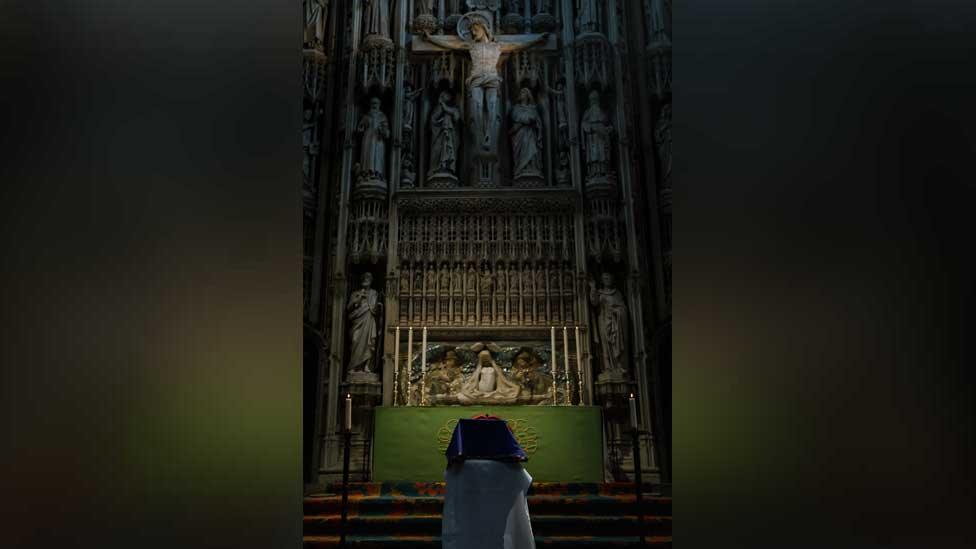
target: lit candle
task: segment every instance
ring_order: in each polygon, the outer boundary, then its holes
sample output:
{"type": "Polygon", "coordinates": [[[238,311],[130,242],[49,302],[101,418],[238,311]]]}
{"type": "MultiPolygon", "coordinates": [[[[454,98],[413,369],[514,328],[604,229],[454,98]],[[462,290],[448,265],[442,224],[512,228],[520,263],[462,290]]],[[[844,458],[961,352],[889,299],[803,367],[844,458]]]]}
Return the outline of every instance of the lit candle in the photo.
{"type": "Polygon", "coordinates": [[[553,405],[557,405],[556,396],[556,364],[557,366],[556,357],[555,329],[554,325],[551,329],[551,348],[550,367],[553,380],[553,405]]]}
{"type": "Polygon", "coordinates": [[[410,400],[412,393],[412,361],[413,339],[413,328],[412,326],[408,328],[408,336],[407,355],[405,373],[407,381],[407,392],[404,399],[407,406],[411,405],[410,400]]]}
{"type": "Polygon", "coordinates": [[[581,352],[580,333],[579,326],[575,326],[575,340],[576,360],[579,394],[579,405],[583,405],[583,382],[581,360],[581,352]]]}
{"type": "Polygon", "coordinates": [[[563,330],[564,356],[565,391],[565,399],[566,405],[571,404],[570,377],[569,372],[569,359],[568,336],[568,329],[564,325],[563,330]]]}
{"type": "Polygon", "coordinates": [[[630,396],[629,401],[630,423],[632,428],[637,429],[638,425],[637,415],[636,402],[633,394],[631,392],[630,396]]]}
{"type": "Polygon", "coordinates": [[[347,394],[345,401],[345,413],[344,430],[347,432],[351,432],[352,426],[352,402],[351,395],[347,394]]]}
{"type": "Polygon", "coordinates": [[[400,339],[400,328],[398,325],[395,329],[394,365],[394,374],[393,399],[393,406],[397,406],[397,397],[399,390],[399,361],[400,339]]]}
{"type": "Polygon", "coordinates": [[[428,328],[423,326],[422,341],[421,366],[421,406],[424,406],[426,401],[425,389],[426,365],[427,343],[428,328]]]}

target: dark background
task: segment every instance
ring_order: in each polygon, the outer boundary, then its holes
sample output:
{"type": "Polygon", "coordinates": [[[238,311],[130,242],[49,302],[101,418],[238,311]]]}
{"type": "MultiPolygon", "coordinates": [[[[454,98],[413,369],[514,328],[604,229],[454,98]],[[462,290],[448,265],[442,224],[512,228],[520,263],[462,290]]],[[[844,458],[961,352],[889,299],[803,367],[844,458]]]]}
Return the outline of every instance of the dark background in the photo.
{"type": "MultiPolygon", "coordinates": [[[[4,6],[0,54],[0,187],[2,259],[0,344],[4,545],[12,547],[298,548],[301,532],[300,3],[262,1],[232,4],[185,1],[13,3],[4,6]]],[[[674,14],[678,152],[675,159],[674,454],[681,547],[976,547],[974,480],[973,316],[976,305],[974,140],[972,34],[976,5],[968,2],[712,1],[679,4],[674,14]]]]}

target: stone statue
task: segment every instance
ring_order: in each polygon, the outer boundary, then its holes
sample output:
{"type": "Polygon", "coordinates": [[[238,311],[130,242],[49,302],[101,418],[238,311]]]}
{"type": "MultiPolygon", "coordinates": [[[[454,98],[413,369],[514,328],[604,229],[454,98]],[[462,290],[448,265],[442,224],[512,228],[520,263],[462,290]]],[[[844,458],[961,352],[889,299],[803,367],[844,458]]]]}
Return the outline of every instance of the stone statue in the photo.
{"type": "Polygon", "coordinates": [[[447,350],[443,361],[433,363],[427,375],[426,384],[430,397],[428,401],[434,404],[446,404],[443,397],[454,397],[460,391],[462,376],[457,355],[454,350],[447,350]]]}
{"type": "Polygon", "coordinates": [[[387,116],[380,110],[381,102],[379,98],[375,97],[370,100],[370,109],[362,118],[357,127],[357,131],[361,136],[361,144],[360,161],[358,165],[358,175],[361,180],[374,180],[385,181],[385,142],[390,136],[390,131],[387,116]]]}
{"type": "Polygon", "coordinates": [[[389,12],[390,2],[387,0],[364,0],[364,21],[362,35],[378,35],[389,38],[389,12]]]}
{"type": "Polygon", "coordinates": [[[463,383],[457,399],[462,404],[514,403],[518,398],[520,387],[506,378],[503,371],[493,359],[491,352],[482,344],[476,344],[472,349],[478,352],[477,365],[473,373],[463,383]]]}
{"type": "Polygon", "coordinates": [[[439,271],[439,295],[448,295],[450,291],[450,274],[448,268],[446,264],[444,264],[439,271]]]}
{"type": "Polygon", "coordinates": [[[403,120],[402,124],[404,140],[408,141],[412,140],[412,136],[415,120],[415,108],[416,98],[422,93],[423,89],[413,90],[412,83],[404,81],[403,120]]]}
{"type": "Polygon", "coordinates": [[[593,32],[599,32],[599,2],[596,0],[576,0],[577,16],[577,24],[578,32],[582,33],[593,32]]]}
{"type": "Polygon", "coordinates": [[[305,14],[304,40],[306,45],[314,48],[322,46],[325,32],[325,26],[329,9],[329,0],[307,0],[304,2],[305,14]]]}
{"type": "Polygon", "coordinates": [[[657,148],[658,160],[660,162],[662,179],[662,188],[670,188],[671,184],[672,149],[671,130],[671,104],[667,103],[661,109],[655,131],[655,140],[657,148]]]}
{"type": "Polygon", "coordinates": [[[490,272],[488,269],[484,269],[480,272],[479,279],[479,289],[481,297],[489,297],[492,287],[491,281],[492,277],[490,272]]]}
{"type": "Polygon", "coordinates": [[[512,369],[512,380],[522,388],[519,396],[519,402],[529,401],[534,402],[551,399],[551,389],[553,381],[552,377],[540,372],[541,361],[536,355],[527,351],[523,351],[516,356],[512,369]]]}
{"type": "Polygon", "coordinates": [[[399,293],[402,295],[408,295],[410,292],[410,275],[408,271],[404,270],[400,272],[400,282],[399,293]]]}
{"type": "Polygon", "coordinates": [[[519,51],[548,41],[548,33],[533,36],[523,42],[506,41],[502,42],[495,41],[490,30],[490,21],[479,13],[469,13],[464,16],[458,24],[458,32],[463,40],[458,41],[424,32],[424,39],[437,46],[448,49],[468,51],[471,59],[470,73],[465,82],[468,93],[467,112],[469,128],[476,141],[475,147],[490,155],[497,154],[497,133],[501,117],[498,101],[498,89],[502,81],[498,71],[499,58],[503,53],[519,51]]]}
{"type": "Polygon", "coordinates": [[[603,288],[597,289],[594,281],[589,280],[589,300],[598,312],[595,334],[596,342],[599,346],[602,363],[602,373],[610,375],[624,374],[626,370],[628,331],[628,312],[626,303],[621,292],[614,287],[613,275],[605,272],[601,277],[603,288]]]}
{"type": "Polygon", "coordinates": [[[600,95],[598,91],[594,90],[589,93],[589,105],[582,118],[581,126],[584,142],[584,159],[586,166],[587,178],[605,176],[609,173],[611,141],[613,129],[608,116],[600,104],[600,95]]]}
{"type": "Polygon", "coordinates": [[[467,270],[466,275],[465,285],[466,293],[474,294],[476,292],[477,284],[477,274],[473,265],[469,265],[467,270]]]}
{"type": "Polygon", "coordinates": [[[566,104],[565,80],[561,77],[556,84],[556,88],[548,88],[549,92],[555,95],[555,107],[560,148],[567,146],[569,138],[568,119],[566,104]]]}
{"type": "Polygon", "coordinates": [[[430,121],[432,136],[430,152],[430,168],[428,172],[428,180],[443,179],[456,182],[457,124],[460,117],[460,110],[450,104],[452,98],[451,93],[445,90],[439,94],[438,103],[430,115],[430,121]]]}
{"type": "Polygon", "coordinates": [[[462,294],[462,278],[460,268],[456,263],[452,270],[452,288],[454,294],[462,294]]]}
{"type": "Polygon", "coordinates": [[[360,372],[371,373],[370,367],[373,361],[376,348],[379,321],[383,305],[379,298],[379,293],[371,287],[373,280],[373,275],[369,272],[365,272],[361,279],[361,287],[352,293],[347,308],[347,312],[351,343],[349,369],[349,373],[360,372]]]}
{"type": "Polygon", "coordinates": [[[519,101],[511,110],[512,128],[509,133],[512,139],[514,171],[513,175],[516,180],[534,179],[539,180],[543,179],[542,139],[543,123],[530,90],[523,87],[519,93],[519,101]]]}

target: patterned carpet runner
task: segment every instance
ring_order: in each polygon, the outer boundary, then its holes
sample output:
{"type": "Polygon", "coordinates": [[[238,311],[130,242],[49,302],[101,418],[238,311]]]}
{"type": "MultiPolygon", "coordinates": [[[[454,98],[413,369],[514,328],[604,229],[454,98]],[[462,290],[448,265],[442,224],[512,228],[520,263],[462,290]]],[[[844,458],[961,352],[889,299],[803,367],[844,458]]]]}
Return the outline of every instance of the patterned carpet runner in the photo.
{"type": "MultiPolygon", "coordinates": [[[[533,483],[528,500],[537,547],[556,548],[638,547],[641,529],[646,538],[646,546],[657,549],[672,548],[672,503],[670,497],[643,495],[644,522],[638,525],[633,486],[628,484],[533,483]]],[[[406,548],[428,549],[439,548],[444,489],[444,483],[384,483],[350,483],[347,546],[359,549],[406,548]]],[[[325,492],[307,496],[304,501],[304,546],[309,549],[338,547],[341,504],[341,485],[332,485],[325,492]]]]}

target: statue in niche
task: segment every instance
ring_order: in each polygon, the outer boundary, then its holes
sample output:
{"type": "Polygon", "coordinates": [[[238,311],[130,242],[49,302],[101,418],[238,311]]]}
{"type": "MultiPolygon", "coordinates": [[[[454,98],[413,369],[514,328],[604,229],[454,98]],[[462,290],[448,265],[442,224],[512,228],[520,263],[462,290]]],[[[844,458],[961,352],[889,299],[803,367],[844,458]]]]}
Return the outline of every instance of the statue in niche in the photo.
{"type": "Polygon", "coordinates": [[[479,289],[481,297],[487,297],[490,295],[492,287],[491,280],[492,276],[489,270],[486,268],[480,272],[479,279],[479,289]]]}
{"type": "Polygon", "coordinates": [[[543,176],[542,141],[543,124],[531,92],[528,88],[522,87],[519,93],[519,101],[511,110],[511,117],[513,126],[509,133],[512,138],[514,173],[515,180],[530,180],[541,181],[543,176]]]}
{"type": "Polygon", "coordinates": [[[472,350],[477,353],[477,365],[474,371],[463,383],[457,399],[462,404],[478,404],[513,403],[517,401],[520,390],[519,386],[506,378],[502,369],[494,360],[492,356],[492,350],[499,352],[499,348],[492,344],[486,345],[480,343],[473,345],[472,350]]]}
{"type": "Polygon", "coordinates": [[[439,285],[440,283],[439,292],[440,295],[448,295],[450,291],[450,274],[448,268],[446,264],[444,264],[439,271],[439,285]]]}
{"type": "Polygon", "coordinates": [[[325,32],[325,26],[329,8],[329,0],[306,0],[305,5],[305,16],[304,39],[306,45],[310,47],[317,48],[322,46],[325,32]]]}
{"type": "Polygon", "coordinates": [[[609,172],[611,144],[611,137],[613,133],[613,128],[606,112],[600,104],[600,94],[596,89],[589,93],[589,106],[584,113],[581,124],[581,128],[584,141],[584,158],[586,165],[587,179],[605,177],[609,172]]]}
{"type": "Polygon", "coordinates": [[[671,132],[671,104],[667,103],[661,109],[655,131],[655,140],[657,147],[658,158],[661,168],[662,188],[671,188],[671,182],[672,149],[671,132]]]}
{"type": "Polygon", "coordinates": [[[528,351],[524,350],[517,355],[513,364],[512,371],[512,380],[521,387],[519,402],[528,402],[537,403],[543,400],[551,400],[552,377],[540,371],[542,363],[538,356],[528,351]]]}
{"type": "Polygon", "coordinates": [[[385,143],[390,136],[390,131],[387,117],[381,110],[381,101],[377,96],[370,99],[370,109],[361,119],[357,127],[357,131],[361,136],[361,144],[360,161],[356,168],[360,182],[372,181],[385,182],[385,158],[386,154],[385,143]]]}
{"type": "Polygon", "coordinates": [[[599,349],[602,366],[601,375],[610,376],[621,376],[625,374],[626,370],[628,331],[628,312],[626,303],[621,292],[615,288],[612,274],[605,272],[601,275],[602,288],[597,289],[594,280],[589,280],[589,300],[597,312],[596,329],[594,335],[599,349]]]}
{"type": "Polygon", "coordinates": [[[428,296],[433,296],[436,292],[436,283],[437,283],[435,270],[433,270],[433,266],[428,266],[428,268],[425,272],[425,294],[428,296]]]}
{"type": "Polygon", "coordinates": [[[430,121],[432,136],[430,152],[430,168],[428,172],[428,181],[433,184],[438,182],[445,183],[449,185],[457,182],[456,172],[457,136],[457,123],[460,117],[459,109],[450,104],[453,95],[445,90],[440,92],[437,105],[430,115],[430,121]]]}
{"type": "Polygon", "coordinates": [[[408,295],[410,292],[410,273],[406,270],[402,270],[400,274],[399,281],[399,291],[401,295],[408,295]]]}
{"type": "Polygon", "coordinates": [[[499,265],[494,276],[494,282],[496,290],[496,294],[503,296],[507,291],[507,274],[504,265],[499,265]]]}
{"type": "Polygon", "coordinates": [[[463,39],[459,42],[444,36],[435,36],[424,30],[423,38],[433,44],[445,49],[469,52],[471,61],[470,73],[465,82],[465,86],[468,91],[467,104],[468,127],[475,139],[475,147],[488,156],[497,155],[497,134],[501,118],[501,114],[498,102],[498,89],[502,81],[497,69],[501,54],[523,50],[548,41],[548,33],[528,37],[522,42],[511,41],[497,42],[492,35],[490,21],[479,13],[468,13],[458,23],[458,34],[463,39]]]}
{"type": "Polygon", "coordinates": [[[568,117],[566,105],[565,78],[559,78],[556,84],[556,88],[547,88],[550,93],[554,94],[556,103],[555,107],[557,122],[557,126],[560,148],[567,146],[569,138],[568,123],[568,117]]]}
{"type": "Polygon", "coordinates": [[[370,35],[378,35],[389,38],[389,31],[390,27],[389,20],[389,12],[390,2],[387,0],[364,0],[364,13],[363,36],[370,35]]]}
{"type": "Polygon", "coordinates": [[[415,272],[414,279],[414,291],[413,295],[418,296],[423,295],[423,273],[419,270],[415,272]]]}
{"type": "Polygon", "coordinates": [[[314,113],[312,109],[305,109],[303,113],[303,149],[305,153],[303,159],[303,187],[305,198],[310,201],[313,197],[315,185],[312,179],[312,168],[314,161],[313,159],[319,152],[314,133],[315,127],[314,113]]]}
{"type": "Polygon", "coordinates": [[[545,294],[546,290],[546,280],[545,271],[543,267],[538,267],[536,271],[536,292],[540,294],[545,294]]]}
{"type": "Polygon", "coordinates": [[[595,32],[599,32],[599,4],[597,0],[576,0],[577,18],[577,24],[578,32],[582,33],[595,32]]]}
{"type": "Polygon", "coordinates": [[[411,141],[415,122],[415,112],[416,98],[423,92],[423,88],[414,90],[411,81],[404,81],[403,121],[402,125],[403,131],[404,141],[411,141]]]}
{"type": "Polygon", "coordinates": [[[347,315],[349,326],[351,344],[350,349],[349,373],[370,373],[376,348],[379,321],[383,305],[379,298],[379,293],[371,288],[373,281],[373,275],[369,272],[365,272],[361,278],[361,287],[352,293],[347,308],[347,315]]]}
{"type": "Polygon", "coordinates": [[[462,294],[462,277],[460,267],[456,263],[452,270],[452,285],[454,294],[462,294]]]}
{"type": "Polygon", "coordinates": [[[462,375],[457,354],[454,350],[448,350],[442,360],[432,364],[427,376],[425,384],[429,393],[429,401],[433,404],[448,404],[447,400],[456,400],[456,394],[461,390],[462,375]]]}
{"type": "Polygon", "coordinates": [[[475,293],[477,286],[477,274],[474,265],[470,264],[467,270],[465,283],[466,293],[473,294],[475,293]]]}

